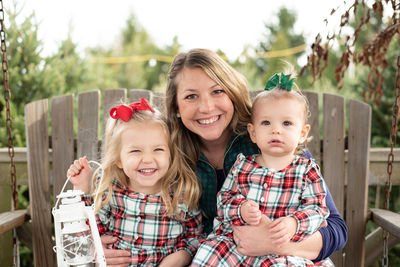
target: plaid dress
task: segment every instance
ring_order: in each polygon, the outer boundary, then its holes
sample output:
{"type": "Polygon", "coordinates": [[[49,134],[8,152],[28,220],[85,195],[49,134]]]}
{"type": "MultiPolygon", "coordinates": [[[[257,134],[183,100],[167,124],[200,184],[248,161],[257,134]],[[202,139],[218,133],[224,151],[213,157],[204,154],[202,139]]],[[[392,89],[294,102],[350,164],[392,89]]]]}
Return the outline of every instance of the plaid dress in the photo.
{"type": "Polygon", "coordinates": [[[132,260],[130,266],[156,266],[168,255],[180,250],[186,250],[192,257],[196,252],[199,243],[199,237],[202,233],[201,214],[199,210],[189,211],[184,203],[179,204],[179,211],[184,220],[182,221],[166,216],[166,207],[162,202],[161,195],[151,195],[135,192],[121,185],[118,181],[114,179],[113,184],[114,192],[109,203],[101,208],[96,216],[99,232],[101,234],[108,234],[118,237],[118,241],[108,248],[130,250],[132,260]]]}
{"type": "MultiPolygon", "coordinates": [[[[240,215],[240,207],[247,200],[253,200],[259,204],[261,212],[272,220],[284,216],[291,216],[297,220],[298,228],[291,241],[300,241],[317,231],[321,227],[326,225],[325,219],[330,215],[325,203],[326,187],[318,166],[313,160],[298,156],[285,168],[278,171],[258,165],[255,160],[255,155],[249,157],[239,154],[236,161],[227,177],[223,186],[217,197],[218,209],[217,216],[214,221],[214,230],[201,245],[191,265],[194,266],[315,266],[312,261],[297,256],[288,256],[270,255],[258,257],[250,257],[239,254],[233,239],[232,229],[231,225],[244,225],[245,223],[240,215]]],[[[315,265],[334,265],[328,259],[315,265]]]]}

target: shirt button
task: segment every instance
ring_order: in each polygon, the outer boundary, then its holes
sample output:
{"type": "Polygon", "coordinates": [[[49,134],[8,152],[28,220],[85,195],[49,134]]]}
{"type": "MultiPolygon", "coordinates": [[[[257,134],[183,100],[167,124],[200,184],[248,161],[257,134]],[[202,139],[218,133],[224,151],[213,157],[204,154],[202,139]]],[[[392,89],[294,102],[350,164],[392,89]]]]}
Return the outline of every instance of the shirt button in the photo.
{"type": "Polygon", "coordinates": [[[269,187],[268,186],[267,183],[264,183],[263,186],[265,188],[269,187]]]}
{"type": "Polygon", "coordinates": [[[139,238],[138,234],[134,234],[134,238],[137,239],[139,238]]]}
{"type": "Polygon", "coordinates": [[[265,200],[262,196],[260,200],[262,201],[260,202],[264,202],[264,200],[265,200]]]}

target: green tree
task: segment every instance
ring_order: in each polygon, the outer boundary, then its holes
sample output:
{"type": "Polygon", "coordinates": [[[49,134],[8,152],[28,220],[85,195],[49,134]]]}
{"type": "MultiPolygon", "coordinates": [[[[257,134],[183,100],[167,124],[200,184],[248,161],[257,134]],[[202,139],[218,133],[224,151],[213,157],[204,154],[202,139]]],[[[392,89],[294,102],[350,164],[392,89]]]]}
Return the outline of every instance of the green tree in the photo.
{"type": "Polygon", "coordinates": [[[160,82],[161,76],[168,68],[169,62],[158,61],[156,57],[152,58],[146,56],[153,55],[168,55],[165,51],[157,47],[145,29],[144,30],[132,13],[126,22],[126,24],[119,40],[111,53],[112,56],[123,57],[133,59],[127,63],[115,65],[112,67],[113,75],[116,79],[119,87],[125,88],[154,89],[160,82]]]}

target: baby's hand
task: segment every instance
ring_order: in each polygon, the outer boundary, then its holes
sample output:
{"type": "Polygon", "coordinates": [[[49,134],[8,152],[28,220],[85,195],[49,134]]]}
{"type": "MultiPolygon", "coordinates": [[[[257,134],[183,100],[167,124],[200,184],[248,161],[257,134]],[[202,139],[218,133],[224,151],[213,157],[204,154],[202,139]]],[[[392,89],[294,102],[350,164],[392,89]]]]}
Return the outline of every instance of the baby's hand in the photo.
{"type": "Polygon", "coordinates": [[[271,234],[270,238],[271,238],[273,244],[279,247],[289,242],[290,240],[296,232],[297,228],[297,221],[295,218],[291,217],[287,216],[289,217],[283,217],[279,218],[272,222],[269,226],[269,230],[271,234]]]}
{"type": "Polygon", "coordinates": [[[90,181],[92,170],[87,160],[86,156],[83,157],[78,159],[74,161],[74,162],[69,168],[67,172],[67,177],[71,176],[70,181],[74,186],[75,191],[76,190],[82,190],[85,194],[89,193],[90,189],[90,181]]]}
{"type": "Polygon", "coordinates": [[[243,220],[247,223],[251,225],[256,225],[260,222],[261,216],[261,212],[259,209],[259,204],[251,200],[248,200],[244,202],[240,208],[240,213],[243,220]]]}

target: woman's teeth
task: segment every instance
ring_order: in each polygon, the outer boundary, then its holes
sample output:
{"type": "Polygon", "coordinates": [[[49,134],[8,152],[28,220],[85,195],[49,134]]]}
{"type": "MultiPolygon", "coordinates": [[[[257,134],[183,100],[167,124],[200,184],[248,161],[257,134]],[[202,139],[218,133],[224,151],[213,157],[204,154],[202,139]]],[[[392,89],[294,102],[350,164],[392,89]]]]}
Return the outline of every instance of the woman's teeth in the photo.
{"type": "Polygon", "coordinates": [[[219,116],[214,116],[214,117],[207,119],[202,120],[198,120],[199,123],[204,125],[205,124],[210,124],[218,120],[219,116]]]}

